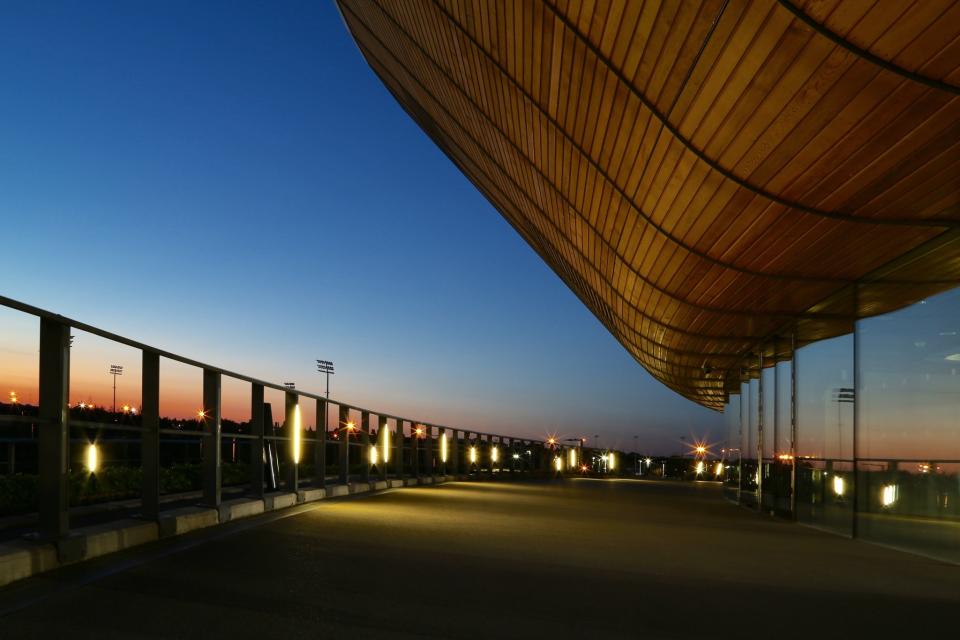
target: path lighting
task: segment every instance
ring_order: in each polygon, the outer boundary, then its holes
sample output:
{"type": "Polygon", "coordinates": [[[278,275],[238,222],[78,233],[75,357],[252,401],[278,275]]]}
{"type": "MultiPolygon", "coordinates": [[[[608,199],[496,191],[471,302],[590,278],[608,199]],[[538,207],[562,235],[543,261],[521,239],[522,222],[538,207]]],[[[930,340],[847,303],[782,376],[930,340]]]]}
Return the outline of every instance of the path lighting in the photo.
{"type": "Polygon", "coordinates": [[[724,469],[722,462],[718,461],[715,466],[715,470],[714,472],[716,477],[720,477],[721,476],[723,472],[723,467],[724,469]]]}
{"type": "Polygon", "coordinates": [[[99,454],[97,445],[94,443],[89,443],[86,449],[85,456],[85,463],[88,473],[93,474],[97,471],[99,464],[99,454]]]}
{"type": "Polygon", "coordinates": [[[898,495],[898,489],[897,485],[892,484],[883,486],[881,494],[881,498],[882,506],[887,507],[891,506],[897,501],[898,495]]]}
{"type": "Polygon", "coordinates": [[[442,463],[446,463],[448,458],[448,446],[447,433],[442,433],[440,439],[440,455],[442,463]]]}
{"type": "Polygon", "coordinates": [[[699,476],[703,474],[704,472],[704,468],[705,466],[703,461],[698,461],[696,465],[696,475],[699,476]]]}
{"type": "Polygon", "coordinates": [[[845,482],[844,478],[836,474],[833,478],[833,489],[834,493],[838,496],[843,496],[845,492],[845,482]]]}
{"type": "Polygon", "coordinates": [[[563,466],[563,462],[562,457],[558,456],[554,458],[554,465],[557,472],[562,472],[563,466]]]}
{"type": "Polygon", "coordinates": [[[292,439],[292,453],[293,461],[295,464],[300,462],[301,454],[301,416],[299,404],[295,404],[294,409],[292,439]]]}
{"type": "Polygon", "coordinates": [[[382,458],[385,463],[389,462],[390,442],[390,432],[388,427],[385,424],[382,433],[382,458]]]}
{"type": "Polygon", "coordinates": [[[477,461],[477,451],[475,446],[471,446],[469,451],[470,461],[472,463],[476,463],[477,461]]]}
{"type": "Polygon", "coordinates": [[[494,464],[498,462],[499,454],[498,448],[494,445],[491,449],[491,460],[494,464]]]}

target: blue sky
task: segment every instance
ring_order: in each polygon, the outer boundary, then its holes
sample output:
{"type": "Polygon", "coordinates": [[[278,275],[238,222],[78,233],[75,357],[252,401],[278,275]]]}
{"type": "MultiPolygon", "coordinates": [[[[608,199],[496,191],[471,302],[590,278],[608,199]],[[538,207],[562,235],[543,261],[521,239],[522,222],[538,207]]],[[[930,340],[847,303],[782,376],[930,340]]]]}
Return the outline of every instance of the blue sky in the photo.
{"type": "MultiPolygon", "coordinates": [[[[0,7],[0,82],[0,217],[4,228],[3,294],[205,361],[316,391],[323,385],[312,364],[321,357],[335,361],[334,397],[435,422],[506,433],[600,435],[601,444],[631,448],[635,434],[642,450],[676,451],[681,435],[721,439],[722,416],[696,406],[663,387],[639,366],[395,103],[361,58],[332,3],[22,3],[0,7]]],[[[2,349],[24,339],[8,311],[2,349]]]]}

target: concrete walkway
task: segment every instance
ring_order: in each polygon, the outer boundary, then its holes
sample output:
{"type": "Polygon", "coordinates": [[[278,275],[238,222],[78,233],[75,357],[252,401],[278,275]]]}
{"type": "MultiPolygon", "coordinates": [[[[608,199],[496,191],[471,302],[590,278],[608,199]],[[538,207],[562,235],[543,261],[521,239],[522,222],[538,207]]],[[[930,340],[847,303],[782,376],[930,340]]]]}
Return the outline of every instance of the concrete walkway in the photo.
{"type": "Polygon", "coordinates": [[[560,483],[456,483],[428,489],[406,489],[295,508],[283,516],[269,515],[45,574],[0,590],[0,637],[191,638],[680,638],[708,637],[847,638],[954,634],[960,605],[960,568],[759,516],[723,501],[716,486],[624,481],[577,480],[560,483]]]}

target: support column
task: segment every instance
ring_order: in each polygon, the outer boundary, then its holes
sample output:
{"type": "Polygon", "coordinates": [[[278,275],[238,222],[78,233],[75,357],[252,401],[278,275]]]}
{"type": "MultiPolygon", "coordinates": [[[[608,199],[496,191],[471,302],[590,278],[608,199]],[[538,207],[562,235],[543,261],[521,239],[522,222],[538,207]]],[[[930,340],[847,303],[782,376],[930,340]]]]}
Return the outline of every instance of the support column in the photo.
{"type": "Polygon", "coordinates": [[[40,537],[46,539],[58,539],[66,536],[69,528],[68,505],[69,416],[68,405],[70,358],[69,343],[70,327],[54,320],[41,317],[40,324],[39,386],[39,416],[40,420],[38,441],[39,459],[39,490],[38,501],[40,537]]]}
{"type": "Polygon", "coordinates": [[[325,399],[318,399],[316,408],[317,434],[317,441],[314,452],[314,457],[315,475],[313,483],[315,487],[321,488],[325,488],[326,484],[326,458],[327,436],[327,427],[328,419],[327,412],[328,404],[325,399]]]}
{"type": "Polygon", "coordinates": [[[159,423],[159,356],[156,352],[142,351],[142,368],[141,423],[143,430],[141,436],[142,500],[141,511],[144,518],[155,520],[159,515],[160,478],[159,465],[160,442],[159,423]]]}
{"type": "Polygon", "coordinates": [[[302,441],[302,425],[297,424],[296,416],[299,398],[298,394],[288,391],[285,395],[285,431],[288,438],[287,455],[288,465],[286,477],[286,491],[295,493],[298,489],[299,479],[299,459],[301,455],[302,441]],[[299,447],[296,443],[299,438],[299,447]]]}
{"type": "Polygon", "coordinates": [[[397,417],[394,439],[394,472],[397,479],[404,479],[404,440],[403,419],[397,417]]]}
{"type": "Polygon", "coordinates": [[[419,437],[417,433],[418,426],[413,422],[411,422],[410,452],[412,468],[412,476],[419,480],[420,476],[419,443],[419,437]]]}
{"type": "Polygon", "coordinates": [[[790,392],[790,417],[791,421],[790,430],[791,479],[791,489],[790,502],[791,518],[796,520],[797,516],[797,450],[797,424],[796,391],[797,369],[796,346],[795,334],[791,334],[791,369],[790,392]]]}
{"type": "Polygon", "coordinates": [[[378,416],[378,450],[379,470],[380,480],[387,481],[388,465],[392,454],[389,439],[389,430],[388,419],[383,416],[378,416]]]}
{"type": "Polygon", "coordinates": [[[264,498],[264,464],[265,448],[264,427],[265,423],[264,388],[262,384],[252,383],[251,388],[251,408],[250,435],[254,437],[250,442],[250,482],[249,493],[256,498],[264,498]]]}
{"type": "Polygon", "coordinates": [[[450,457],[451,463],[449,468],[454,476],[459,475],[459,455],[460,449],[459,444],[460,432],[454,429],[451,433],[450,446],[450,457]]]}
{"type": "Polygon", "coordinates": [[[337,428],[339,443],[339,484],[349,484],[349,447],[350,429],[346,428],[349,421],[349,407],[345,405],[339,405],[339,418],[337,428]]]}
{"type": "Polygon", "coordinates": [[[205,506],[219,508],[221,500],[221,374],[216,371],[204,369],[203,374],[203,400],[204,424],[202,467],[203,479],[203,496],[202,501],[205,506]]]}
{"type": "Polygon", "coordinates": [[[361,456],[363,472],[363,481],[369,483],[371,466],[370,457],[370,439],[369,435],[370,421],[369,411],[361,411],[361,424],[360,428],[361,432],[361,456]]]}

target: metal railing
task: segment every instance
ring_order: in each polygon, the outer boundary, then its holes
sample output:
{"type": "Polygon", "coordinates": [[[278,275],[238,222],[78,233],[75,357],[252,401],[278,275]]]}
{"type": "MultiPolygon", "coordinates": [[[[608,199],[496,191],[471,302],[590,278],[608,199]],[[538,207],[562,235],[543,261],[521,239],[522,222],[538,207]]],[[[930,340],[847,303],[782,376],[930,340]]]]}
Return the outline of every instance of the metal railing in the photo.
{"type": "Polygon", "coordinates": [[[71,471],[71,445],[98,442],[104,447],[135,442],[139,447],[141,517],[155,520],[161,513],[161,446],[175,441],[186,448],[195,442],[200,470],[199,504],[219,509],[223,500],[223,442],[228,441],[234,461],[236,449],[246,449],[247,464],[246,495],[263,499],[267,488],[296,493],[307,487],[324,488],[328,482],[344,483],[466,474],[488,478],[496,474],[560,473],[565,448],[540,440],[460,429],[362,407],[278,383],[269,382],[169,352],[0,295],[0,305],[39,317],[39,407],[36,415],[0,415],[0,425],[33,425],[37,454],[37,526],[39,539],[59,541],[70,534],[69,479],[71,471]],[[116,412],[91,421],[78,407],[69,407],[71,329],[79,330],[141,351],[141,409],[135,419],[118,422],[116,412]],[[203,404],[194,428],[162,426],[160,411],[160,358],[202,369],[203,404]],[[250,383],[250,421],[230,431],[223,431],[221,382],[224,377],[250,383]],[[263,395],[268,388],[284,393],[284,415],[280,430],[273,430],[272,408],[263,395]],[[316,402],[316,430],[304,430],[300,424],[300,404],[305,401],[316,402]],[[330,405],[338,407],[337,427],[328,430],[330,405]],[[360,415],[359,425],[350,420],[351,411],[360,415]],[[312,468],[312,475],[301,477],[301,472],[312,468]],[[332,448],[336,461],[327,459],[332,448]],[[310,460],[302,454],[311,451],[310,460]]]}

